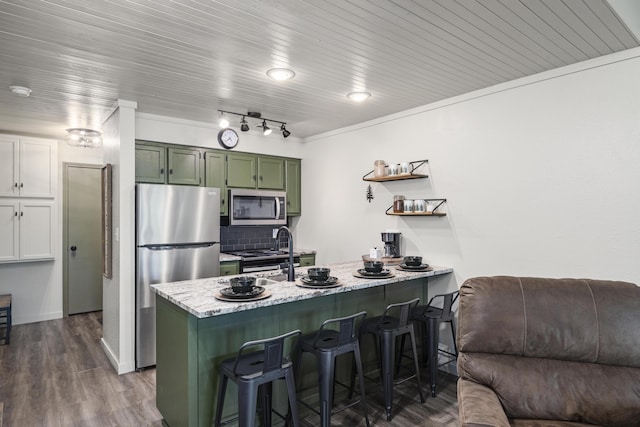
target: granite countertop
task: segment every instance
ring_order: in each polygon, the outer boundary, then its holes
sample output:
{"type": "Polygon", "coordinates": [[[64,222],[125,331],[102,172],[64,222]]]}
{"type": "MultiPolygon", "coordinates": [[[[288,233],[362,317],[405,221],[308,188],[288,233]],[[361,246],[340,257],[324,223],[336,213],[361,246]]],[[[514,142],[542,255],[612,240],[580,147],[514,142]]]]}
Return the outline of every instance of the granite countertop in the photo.
{"type": "MultiPolygon", "coordinates": [[[[272,293],[270,297],[256,301],[240,302],[227,302],[216,299],[214,295],[221,289],[229,286],[229,279],[234,276],[219,277],[151,285],[157,294],[199,318],[203,318],[248,310],[345,292],[390,284],[409,280],[451,273],[452,268],[432,266],[430,270],[418,272],[398,270],[395,266],[386,266],[392,271],[394,276],[389,278],[372,279],[356,277],[352,274],[362,267],[362,261],[354,261],[323,266],[331,268],[331,276],[337,277],[342,286],[332,288],[312,289],[295,286],[301,283],[299,276],[294,283],[286,281],[265,285],[266,291],[272,293]]],[[[279,274],[275,272],[266,273],[244,274],[266,278],[279,274]]],[[[306,274],[307,268],[296,268],[296,275],[306,274]]]]}
{"type": "Polygon", "coordinates": [[[242,258],[240,256],[232,255],[224,253],[220,253],[219,257],[219,261],[221,262],[240,261],[242,258]]]}

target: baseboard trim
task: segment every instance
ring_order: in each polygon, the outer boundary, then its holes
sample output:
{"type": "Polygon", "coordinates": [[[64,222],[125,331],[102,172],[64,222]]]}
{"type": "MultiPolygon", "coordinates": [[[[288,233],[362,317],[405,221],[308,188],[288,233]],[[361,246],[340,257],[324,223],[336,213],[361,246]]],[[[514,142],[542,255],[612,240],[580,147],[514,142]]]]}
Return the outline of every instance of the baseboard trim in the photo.
{"type": "MultiPolygon", "coordinates": [[[[33,323],[52,320],[59,319],[63,317],[62,311],[41,314],[33,316],[16,316],[16,311],[14,310],[12,314],[12,325],[14,326],[24,324],[33,323]]],[[[15,302],[14,307],[15,309],[15,302]]]]}

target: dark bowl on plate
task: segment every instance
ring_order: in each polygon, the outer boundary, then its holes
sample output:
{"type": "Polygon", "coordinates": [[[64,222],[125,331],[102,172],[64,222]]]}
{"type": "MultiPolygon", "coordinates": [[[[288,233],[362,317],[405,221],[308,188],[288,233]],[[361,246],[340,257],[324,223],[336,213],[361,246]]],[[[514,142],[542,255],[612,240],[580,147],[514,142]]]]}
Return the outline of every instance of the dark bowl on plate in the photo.
{"type": "Polygon", "coordinates": [[[422,265],[422,257],[420,256],[405,256],[403,260],[404,264],[408,266],[418,266],[422,265]]]}
{"type": "Polygon", "coordinates": [[[230,283],[232,290],[236,293],[247,293],[251,291],[256,281],[256,277],[244,276],[239,277],[231,278],[230,283]]]}
{"type": "Polygon", "coordinates": [[[382,271],[384,266],[384,262],[380,261],[365,261],[364,264],[364,268],[367,272],[372,273],[378,273],[382,271]]]}
{"type": "Polygon", "coordinates": [[[312,268],[309,268],[307,272],[308,274],[309,279],[316,281],[325,281],[329,278],[330,268],[320,267],[316,267],[312,268]]]}

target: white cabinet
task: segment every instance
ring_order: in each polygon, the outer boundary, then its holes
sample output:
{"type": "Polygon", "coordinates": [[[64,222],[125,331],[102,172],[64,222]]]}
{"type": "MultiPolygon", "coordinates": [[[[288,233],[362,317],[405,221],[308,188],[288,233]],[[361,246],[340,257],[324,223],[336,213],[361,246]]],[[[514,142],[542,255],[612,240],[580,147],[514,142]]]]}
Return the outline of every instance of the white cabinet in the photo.
{"type": "Polygon", "coordinates": [[[0,196],[11,197],[53,198],[55,194],[55,180],[54,173],[56,153],[56,145],[48,141],[5,136],[0,136],[0,196]]]}
{"type": "Polygon", "coordinates": [[[54,248],[54,202],[45,200],[4,199],[0,199],[0,262],[32,261],[37,260],[49,260],[54,258],[53,252],[54,248]]]}

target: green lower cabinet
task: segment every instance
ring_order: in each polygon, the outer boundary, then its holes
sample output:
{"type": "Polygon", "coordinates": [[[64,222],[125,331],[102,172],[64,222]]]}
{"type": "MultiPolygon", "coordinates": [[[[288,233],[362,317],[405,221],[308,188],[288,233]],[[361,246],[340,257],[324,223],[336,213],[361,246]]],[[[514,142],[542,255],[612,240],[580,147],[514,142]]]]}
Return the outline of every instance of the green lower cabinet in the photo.
{"type": "Polygon", "coordinates": [[[311,266],[315,265],[315,254],[303,254],[301,255],[300,256],[300,266],[303,267],[311,266]]]}
{"type": "MultiPolygon", "coordinates": [[[[422,301],[427,301],[427,279],[423,278],[371,288],[358,290],[205,318],[197,318],[163,298],[156,295],[156,329],[163,332],[157,335],[156,404],[166,423],[169,427],[190,426],[212,426],[219,383],[219,365],[225,359],[235,356],[241,344],[247,341],[271,337],[297,329],[305,333],[316,330],[324,320],[353,314],[363,310],[367,312],[367,317],[381,315],[388,304],[406,301],[419,296],[422,301]]],[[[304,357],[299,375],[300,389],[317,386],[317,369],[312,358],[304,357]]],[[[223,421],[235,417],[237,413],[237,387],[229,381],[223,415],[223,421]]],[[[280,413],[287,413],[286,396],[281,383],[274,386],[273,407],[280,413]]],[[[351,358],[345,358],[339,364],[336,373],[338,379],[348,384],[351,367],[351,358]]],[[[361,344],[364,362],[375,362],[375,346],[372,339],[367,339],[361,344]]],[[[304,406],[299,406],[299,411],[305,411],[304,406]]]]}
{"type": "Polygon", "coordinates": [[[225,262],[220,262],[220,276],[224,276],[235,275],[240,274],[240,266],[239,261],[223,261],[225,262]]]}

